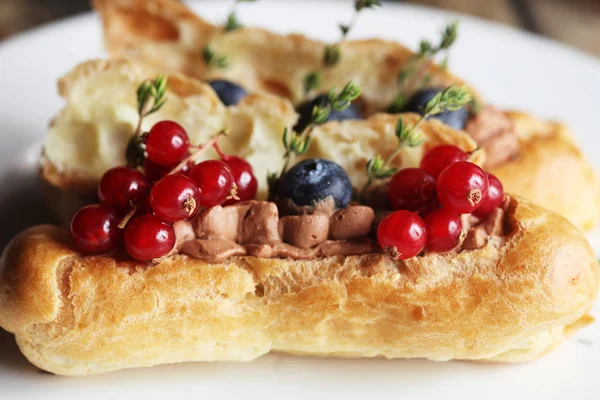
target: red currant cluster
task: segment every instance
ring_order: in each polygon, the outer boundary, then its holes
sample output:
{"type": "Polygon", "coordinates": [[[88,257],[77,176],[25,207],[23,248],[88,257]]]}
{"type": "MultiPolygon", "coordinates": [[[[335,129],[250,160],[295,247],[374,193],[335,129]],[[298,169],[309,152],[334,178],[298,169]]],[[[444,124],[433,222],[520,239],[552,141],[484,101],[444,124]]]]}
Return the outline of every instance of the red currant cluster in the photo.
{"type": "Polygon", "coordinates": [[[377,236],[380,246],[389,254],[400,259],[406,259],[418,255],[425,249],[435,252],[448,252],[457,246],[463,228],[460,215],[470,213],[480,218],[485,217],[502,204],[504,196],[502,184],[496,177],[483,171],[480,167],[468,160],[469,155],[457,147],[450,145],[442,145],[434,148],[423,157],[419,168],[409,168],[401,170],[393,176],[389,186],[389,199],[393,209],[397,210],[382,220],[377,230],[377,236]]]}
{"type": "Polygon", "coordinates": [[[100,254],[115,249],[119,243],[124,229],[123,239],[126,251],[135,259],[145,261],[165,256],[172,250],[175,244],[175,234],[172,223],[193,217],[201,208],[253,199],[257,190],[257,181],[249,163],[240,157],[224,155],[213,143],[222,160],[208,160],[195,164],[194,160],[200,151],[206,149],[208,145],[196,147],[191,145],[187,134],[183,127],[172,121],[162,121],[155,124],[144,138],[147,156],[144,162],[143,172],[135,168],[121,166],[110,169],[103,176],[98,187],[99,204],[87,206],[78,211],[72,219],[70,230],[72,241],[77,250],[84,254],[100,254]]]}

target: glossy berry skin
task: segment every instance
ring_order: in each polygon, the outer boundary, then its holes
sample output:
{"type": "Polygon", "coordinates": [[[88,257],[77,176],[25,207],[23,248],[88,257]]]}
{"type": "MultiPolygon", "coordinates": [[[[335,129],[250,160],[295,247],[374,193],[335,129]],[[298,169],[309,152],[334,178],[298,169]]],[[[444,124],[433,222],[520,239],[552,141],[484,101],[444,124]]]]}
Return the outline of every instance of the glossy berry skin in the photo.
{"type": "Polygon", "coordinates": [[[389,185],[388,196],[392,209],[397,210],[419,211],[429,204],[430,201],[435,198],[436,183],[435,179],[422,169],[418,168],[408,168],[398,171],[392,178],[389,185]]]}
{"type": "Polygon", "coordinates": [[[483,202],[488,192],[488,179],[486,174],[480,167],[473,163],[466,161],[460,161],[450,165],[439,175],[436,188],[438,198],[443,207],[452,212],[459,214],[471,213],[477,209],[479,205],[483,202]]]}
{"type": "MultiPolygon", "coordinates": [[[[297,105],[296,110],[299,115],[299,120],[293,129],[297,132],[301,132],[310,122],[313,110],[316,105],[322,105],[327,99],[327,95],[320,95],[310,101],[297,105]]],[[[341,111],[332,110],[326,121],[339,121],[361,119],[360,110],[355,104],[351,104],[349,107],[341,111]]]]}
{"type": "Polygon", "coordinates": [[[392,213],[383,219],[379,225],[377,231],[377,239],[380,246],[386,254],[395,259],[407,259],[415,256],[422,252],[425,247],[427,240],[427,229],[425,223],[422,218],[415,213],[405,210],[401,210],[392,213]]]}
{"type": "MultiPolygon", "coordinates": [[[[160,180],[165,176],[179,164],[177,163],[167,166],[163,166],[153,162],[147,158],[144,162],[144,174],[147,180],[151,182],[155,182],[160,180]]],[[[194,165],[192,161],[185,164],[183,168],[177,174],[188,175],[194,165]]]]}
{"type": "Polygon", "coordinates": [[[143,199],[149,190],[149,186],[143,174],[135,169],[122,166],[110,169],[103,175],[98,186],[98,196],[101,203],[109,206],[122,213],[127,212],[132,208],[132,204],[137,204],[143,199]]]}
{"type": "Polygon", "coordinates": [[[225,80],[213,80],[208,82],[208,83],[216,93],[222,103],[226,106],[236,105],[244,98],[249,94],[245,89],[238,85],[232,82],[225,80]]]}
{"type": "Polygon", "coordinates": [[[343,168],[332,161],[315,158],[301,161],[284,174],[278,186],[278,195],[280,199],[289,199],[299,206],[311,206],[331,196],[335,202],[336,208],[344,208],[349,204],[352,194],[352,186],[349,177],[343,168]]]}
{"type": "Polygon", "coordinates": [[[187,219],[195,214],[200,205],[201,198],[201,194],[197,186],[189,177],[180,174],[166,175],[153,188],[150,195],[150,204],[153,211],[156,215],[168,222],[175,222],[187,219]]]}
{"type": "Polygon", "coordinates": [[[502,184],[497,177],[492,174],[488,173],[487,175],[489,183],[487,195],[476,210],[472,213],[477,217],[483,218],[487,216],[492,213],[495,209],[501,206],[504,200],[504,190],[502,184]]]}
{"type": "Polygon", "coordinates": [[[457,246],[462,230],[462,223],[459,215],[451,212],[443,208],[441,208],[431,212],[425,216],[424,221],[427,228],[428,238],[426,246],[429,251],[440,253],[447,252],[453,249],[457,246]]]}
{"type": "Polygon", "coordinates": [[[70,234],[72,242],[77,251],[85,255],[102,254],[114,249],[117,245],[121,236],[121,232],[118,227],[119,219],[115,212],[103,205],[94,204],[85,207],[79,210],[74,216],[71,222],[70,229],[70,234]]]}
{"type": "Polygon", "coordinates": [[[158,164],[164,166],[169,166],[177,163],[184,159],[189,150],[189,139],[187,134],[182,126],[173,121],[160,121],[151,128],[147,136],[146,149],[149,159],[158,164]]]}
{"type": "Polygon", "coordinates": [[[167,224],[156,215],[146,214],[135,218],[130,221],[125,228],[124,239],[125,247],[130,256],[137,260],[143,261],[147,261],[165,256],[174,248],[176,240],[175,233],[171,225],[167,224]]]}
{"type": "Polygon", "coordinates": [[[240,200],[232,199],[225,200],[225,205],[233,204],[237,202],[245,201],[254,199],[256,195],[258,184],[256,177],[254,176],[252,166],[245,160],[236,156],[230,156],[224,155],[221,160],[228,165],[233,175],[234,181],[237,187],[237,196],[240,200]]]}
{"type": "Polygon", "coordinates": [[[208,160],[200,163],[193,167],[189,176],[198,187],[202,195],[200,201],[201,206],[211,207],[223,204],[231,193],[234,177],[229,167],[224,162],[217,160],[208,160]]]}
{"type": "MultiPolygon", "coordinates": [[[[409,100],[406,105],[402,108],[402,112],[413,112],[423,114],[427,103],[436,95],[444,90],[443,88],[428,88],[415,93],[409,100]]],[[[457,129],[463,129],[466,125],[469,116],[469,112],[466,107],[462,107],[457,110],[451,111],[445,111],[439,114],[431,116],[430,118],[434,118],[439,120],[451,127],[457,129]]]]}
{"type": "Polygon", "coordinates": [[[466,161],[469,155],[457,147],[452,145],[440,145],[433,148],[426,153],[421,160],[420,167],[430,175],[436,179],[443,170],[451,164],[458,161],[466,161]]]}

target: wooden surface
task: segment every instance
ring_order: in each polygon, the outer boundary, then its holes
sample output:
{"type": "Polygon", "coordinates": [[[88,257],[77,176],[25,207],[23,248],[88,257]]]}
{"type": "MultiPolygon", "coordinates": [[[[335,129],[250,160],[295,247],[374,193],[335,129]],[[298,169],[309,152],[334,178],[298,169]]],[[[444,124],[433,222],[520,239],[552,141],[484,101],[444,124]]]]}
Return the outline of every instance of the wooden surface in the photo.
{"type": "MultiPolygon", "coordinates": [[[[515,26],[554,38],[600,57],[600,0],[414,0],[408,2],[438,7],[469,14],[515,26]]],[[[46,22],[87,10],[89,9],[88,1],[84,0],[0,0],[0,39],[46,22]]]]}

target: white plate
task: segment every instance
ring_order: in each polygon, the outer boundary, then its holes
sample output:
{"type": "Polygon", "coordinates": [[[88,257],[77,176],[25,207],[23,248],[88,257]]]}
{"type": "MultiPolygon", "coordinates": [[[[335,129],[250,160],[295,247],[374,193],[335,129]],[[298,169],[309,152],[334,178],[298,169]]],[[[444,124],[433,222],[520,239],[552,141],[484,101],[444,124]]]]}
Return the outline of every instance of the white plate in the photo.
{"type": "MultiPolygon", "coordinates": [[[[352,360],[316,359],[270,355],[252,363],[183,364],[125,371],[87,378],[65,378],[39,372],[21,356],[11,335],[0,331],[0,390],[2,399],[63,398],[141,398],[146,400],[164,398],[283,398],[290,400],[310,397],[347,399],[443,397],[447,399],[565,398],[600,399],[600,387],[595,384],[600,368],[600,324],[596,324],[580,333],[547,357],[528,365],[484,365],[460,362],[436,363],[419,360],[352,360]]],[[[452,52],[451,68],[478,87],[486,98],[502,106],[521,109],[569,123],[596,166],[600,166],[598,131],[600,124],[600,63],[594,58],[544,39],[469,17],[414,6],[386,4],[380,11],[363,13],[353,36],[377,36],[400,40],[414,46],[421,37],[434,37],[447,20],[461,19],[460,39],[452,52]]],[[[63,105],[56,92],[56,79],[80,61],[102,56],[100,23],[95,16],[85,15],[41,28],[0,44],[0,185],[0,248],[19,229],[45,219],[37,183],[35,162],[49,118],[63,105]]],[[[243,5],[239,13],[242,21],[284,32],[298,31],[327,40],[336,38],[336,23],[347,19],[352,11],[349,2],[303,2],[264,0],[256,4],[243,5]]],[[[226,8],[225,2],[205,1],[195,5],[202,15],[215,19],[222,18],[226,8]]]]}

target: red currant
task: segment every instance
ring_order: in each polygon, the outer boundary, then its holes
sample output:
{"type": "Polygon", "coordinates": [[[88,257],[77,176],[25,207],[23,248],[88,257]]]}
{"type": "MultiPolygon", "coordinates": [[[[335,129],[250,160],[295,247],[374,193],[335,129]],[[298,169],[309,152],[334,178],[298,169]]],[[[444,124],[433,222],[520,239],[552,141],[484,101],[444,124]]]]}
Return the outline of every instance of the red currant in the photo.
{"type": "MultiPolygon", "coordinates": [[[[154,182],[158,181],[168,174],[172,170],[179,164],[177,163],[167,166],[163,166],[154,162],[147,158],[144,162],[144,172],[146,177],[149,181],[154,182]]],[[[179,174],[188,175],[194,165],[192,160],[184,165],[182,169],[178,172],[179,174]]]]}
{"type": "Polygon", "coordinates": [[[148,158],[159,165],[168,166],[180,162],[187,154],[189,147],[189,139],[185,129],[175,122],[171,121],[162,121],[155,124],[148,133],[146,146],[146,150],[148,154],[148,158]]]}
{"type": "Polygon", "coordinates": [[[231,192],[232,186],[234,182],[234,177],[229,167],[224,162],[217,160],[208,160],[200,163],[193,167],[190,173],[190,177],[196,184],[202,193],[201,204],[206,207],[212,207],[218,205],[223,204],[231,192]]]}
{"type": "Polygon", "coordinates": [[[446,167],[455,162],[467,160],[468,156],[469,155],[457,147],[452,145],[440,145],[433,148],[424,155],[420,164],[420,168],[424,169],[428,174],[437,179],[439,175],[446,167]]]}
{"type": "Polygon", "coordinates": [[[449,251],[455,248],[458,243],[462,230],[462,223],[459,215],[442,208],[430,212],[425,218],[424,221],[427,227],[428,238],[426,247],[429,251],[438,252],[440,253],[449,251]]]}
{"type": "Polygon", "coordinates": [[[153,188],[150,195],[150,205],[155,214],[166,221],[173,222],[184,220],[194,215],[200,206],[201,194],[197,186],[189,177],[178,174],[164,176],[153,188]]]}
{"type": "Polygon", "coordinates": [[[488,179],[486,174],[480,167],[473,163],[466,161],[458,161],[448,166],[439,176],[437,182],[437,195],[442,205],[450,211],[458,214],[471,213],[480,205],[487,195],[488,191],[488,179]]]}
{"type": "Polygon", "coordinates": [[[94,204],[85,207],[79,210],[74,216],[71,222],[70,229],[70,234],[74,247],[83,254],[98,254],[105,253],[115,248],[118,243],[120,237],[119,220],[115,212],[108,208],[102,205],[94,204]]]}
{"type": "Polygon", "coordinates": [[[502,183],[498,179],[497,177],[489,173],[487,175],[489,183],[487,195],[476,210],[472,214],[481,218],[485,217],[493,212],[497,208],[501,206],[504,200],[504,191],[502,183]]]}
{"type": "Polygon", "coordinates": [[[258,186],[257,180],[253,173],[252,166],[247,161],[240,157],[223,155],[222,158],[223,162],[227,164],[231,170],[237,189],[237,196],[240,200],[230,199],[225,202],[226,205],[242,201],[251,200],[255,198],[258,186]]]}
{"type": "Polygon", "coordinates": [[[140,202],[147,193],[149,186],[143,175],[135,169],[122,166],[110,169],[102,177],[98,187],[98,196],[101,203],[106,204],[113,207],[120,212],[127,212],[131,207],[131,203],[136,204],[140,202]]]}
{"type": "Polygon", "coordinates": [[[130,221],[125,228],[124,239],[125,247],[130,256],[141,261],[146,261],[165,256],[174,248],[176,240],[174,231],[171,225],[168,224],[155,215],[148,214],[137,217],[130,221]]]}
{"type": "Polygon", "coordinates": [[[407,168],[399,171],[394,175],[390,183],[388,194],[389,200],[394,210],[401,210],[418,211],[427,205],[435,196],[436,184],[435,179],[422,169],[418,168],[407,168]]]}
{"type": "Polygon", "coordinates": [[[415,256],[422,252],[427,242],[427,229],[423,219],[413,212],[401,210],[393,213],[384,218],[379,225],[377,231],[377,239],[381,248],[383,249],[385,253],[396,259],[407,259],[415,256]]]}

